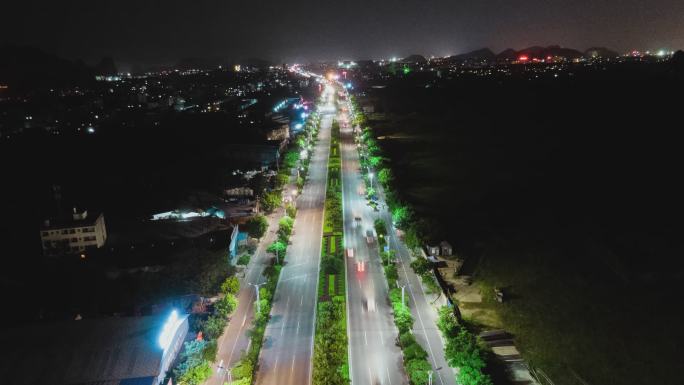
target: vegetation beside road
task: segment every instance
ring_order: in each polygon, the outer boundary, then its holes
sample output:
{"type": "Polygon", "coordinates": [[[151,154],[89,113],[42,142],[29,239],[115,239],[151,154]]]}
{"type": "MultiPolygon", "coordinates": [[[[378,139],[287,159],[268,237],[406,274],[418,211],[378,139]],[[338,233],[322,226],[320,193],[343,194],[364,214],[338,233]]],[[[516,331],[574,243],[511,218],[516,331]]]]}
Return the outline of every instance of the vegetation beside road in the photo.
{"type": "Polygon", "coordinates": [[[522,356],[532,366],[543,369],[557,385],[606,384],[678,383],[678,373],[668,369],[678,366],[680,340],[676,332],[684,319],[676,304],[683,269],[681,233],[681,188],[673,177],[682,158],[671,123],[665,117],[677,101],[666,92],[677,84],[668,75],[667,64],[638,68],[633,63],[613,64],[601,70],[575,72],[572,81],[542,80],[452,80],[426,90],[423,79],[407,77],[382,89],[367,90],[367,96],[382,113],[369,123],[391,169],[400,198],[411,203],[414,217],[421,218],[423,232],[436,240],[448,239],[465,263],[460,273],[470,276],[483,301],[458,303],[464,318],[479,330],[497,328],[511,333],[522,356]],[[494,287],[504,292],[504,303],[495,301],[494,287]],[[624,115],[628,109],[642,113],[624,115]]]}
{"type": "Polygon", "coordinates": [[[273,298],[284,261],[287,248],[294,224],[294,219],[286,215],[279,220],[278,237],[267,249],[267,251],[274,254],[274,258],[271,263],[263,270],[263,275],[266,279],[265,283],[260,284],[259,291],[259,302],[254,304],[255,315],[250,332],[251,343],[249,349],[246,353],[231,371],[232,380],[231,385],[247,385],[251,384],[258,368],[258,360],[261,347],[262,347],[265,330],[270,318],[270,312],[273,298]]]}
{"type": "MultiPolygon", "coordinates": [[[[287,249],[294,227],[294,222],[297,212],[296,206],[292,203],[285,203],[285,216],[280,218],[277,233],[277,239],[267,247],[267,251],[275,256],[271,263],[262,271],[266,281],[259,289],[259,303],[254,306],[255,314],[250,332],[251,343],[248,351],[244,353],[241,359],[231,370],[232,381],[230,385],[248,385],[253,383],[258,367],[258,361],[261,348],[263,344],[265,330],[269,320],[273,298],[285,259],[287,249]]],[[[283,160],[282,174],[287,173],[288,177],[287,181],[283,178],[278,178],[278,189],[279,199],[277,205],[282,205],[282,188],[288,183],[291,170],[300,165],[300,175],[297,181],[298,192],[302,189],[306,178],[310,159],[309,153],[302,159],[299,152],[304,149],[310,149],[311,143],[318,131],[318,117],[316,113],[307,118],[306,130],[293,140],[293,144],[285,154],[283,160]]]]}
{"type": "MultiPolygon", "coordinates": [[[[386,202],[391,213],[394,226],[404,231],[404,241],[412,251],[422,247],[426,235],[422,229],[424,224],[416,217],[410,204],[400,200],[394,188],[394,177],[389,163],[389,159],[382,151],[370,127],[364,127],[359,138],[361,167],[367,185],[370,186],[373,171],[378,183],[382,186],[386,202]]],[[[410,332],[414,321],[407,305],[402,302],[401,289],[396,286],[398,277],[393,250],[383,251],[387,241],[387,224],[381,220],[376,220],[374,224],[390,290],[390,300],[393,306],[395,323],[400,331],[399,344],[404,352],[404,366],[412,384],[426,384],[431,366],[427,360],[427,352],[415,342],[413,336],[400,335],[410,332]]],[[[450,366],[458,368],[457,382],[464,385],[491,385],[491,378],[485,372],[485,354],[475,336],[463,325],[453,325],[440,318],[440,329],[447,342],[445,355],[450,366]],[[468,358],[460,355],[459,349],[467,349],[468,358]]],[[[422,258],[418,258],[410,265],[430,291],[441,290],[434,277],[430,262],[422,258]]],[[[353,124],[358,125],[366,125],[366,119],[352,97],[353,124]]],[[[375,200],[375,189],[367,188],[368,199],[375,200]]]]}
{"type": "Polygon", "coordinates": [[[332,127],[324,217],[320,272],[318,283],[318,302],[316,312],[316,331],[314,343],[313,364],[313,384],[318,385],[343,385],[350,383],[348,360],[348,352],[345,280],[344,260],[342,244],[343,228],[341,172],[341,160],[339,150],[339,125],[335,121],[332,127]]]}
{"type": "Polygon", "coordinates": [[[491,377],[485,373],[485,369],[487,360],[485,349],[476,336],[461,323],[454,314],[453,309],[445,306],[439,310],[439,317],[438,326],[446,342],[445,351],[445,356],[449,365],[457,369],[457,375],[458,383],[462,385],[492,385],[491,377]]]}
{"type": "Polygon", "coordinates": [[[385,246],[387,246],[387,225],[382,219],[376,219],[374,223],[375,230],[377,235],[379,252],[381,256],[386,279],[389,287],[389,299],[392,306],[394,323],[399,331],[399,335],[397,343],[402,350],[404,367],[406,373],[412,385],[424,385],[429,383],[429,373],[433,370],[428,360],[428,354],[417,342],[412,332],[414,320],[412,316],[406,294],[402,295],[402,290],[398,284],[398,273],[394,249],[385,251],[385,246]]]}
{"type": "MultiPolygon", "coordinates": [[[[238,304],[236,296],[240,289],[240,283],[233,275],[221,284],[221,297],[214,305],[212,314],[205,320],[199,319],[194,322],[193,329],[200,331],[202,337],[185,344],[178,363],[173,371],[174,382],[183,385],[198,385],[206,381],[212,374],[212,368],[217,352],[217,340],[223,333],[227,325],[229,315],[236,309],[238,304]]],[[[250,385],[258,369],[258,360],[263,341],[265,330],[269,320],[272,302],[294,225],[294,221],[297,211],[293,204],[287,204],[285,208],[286,214],[279,221],[278,236],[275,242],[268,246],[267,251],[275,254],[272,263],[267,266],[262,273],[266,281],[259,284],[259,302],[254,305],[255,314],[250,332],[251,341],[248,351],[244,352],[239,362],[231,370],[231,385],[250,385]]],[[[267,192],[262,199],[262,204],[267,203],[270,212],[282,204],[282,187],[289,182],[289,178],[282,178],[280,173],[277,178],[277,189],[267,192]]],[[[250,236],[257,239],[262,238],[268,228],[268,221],[264,215],[256,215],[245,223],[244,227],[250,236]]],[[[283,157],[284,168],[289,170],[296,166],[299,159],[298,141],[297,146],[293,146],[283,157]]],[[[238,260],[238,264],[247,265],[250,259],[250,254],[243,254],[238,260]]]]}
{"type": "Polygon", "coordinates": [[[217,352],[217,341],[224,331],[230,315],[238,306],[237,294],[240,288],[239,280],[233,276],[226,279],[221,286],[220,298],[213,305],[213,312],[205,319],[197,318],[193,319],[192,328],[199,331],[197,338],[185,343],[179,357],[178,362],[171,372],[171,377],[174,383],[185,385],[199,385],[208,379],[211,375],[217,352]]]}

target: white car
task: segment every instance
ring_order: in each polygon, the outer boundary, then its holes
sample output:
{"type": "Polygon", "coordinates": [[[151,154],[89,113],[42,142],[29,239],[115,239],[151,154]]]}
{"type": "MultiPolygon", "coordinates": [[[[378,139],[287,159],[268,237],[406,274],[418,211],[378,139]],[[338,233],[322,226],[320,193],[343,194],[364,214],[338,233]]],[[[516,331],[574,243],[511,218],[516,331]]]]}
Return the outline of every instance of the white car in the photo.
{"type": "Polygon", "coordinates": [[[353,258],[354,256],[354,249],[352,248],[347,248],[346,253],[347,251],[347,257],[349,258],[353,258]]]}

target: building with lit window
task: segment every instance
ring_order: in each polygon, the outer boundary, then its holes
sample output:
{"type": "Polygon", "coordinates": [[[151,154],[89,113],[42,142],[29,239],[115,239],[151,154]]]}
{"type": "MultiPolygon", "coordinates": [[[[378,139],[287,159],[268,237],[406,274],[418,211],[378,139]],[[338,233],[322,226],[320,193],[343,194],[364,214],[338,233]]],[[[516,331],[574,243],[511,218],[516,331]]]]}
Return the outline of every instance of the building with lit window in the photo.
{"type": "Polygon", "coordinates": [[[104,216],[102,213],[94,213],[89,215],[88,210],[78,211],[74,207],[71,217],[66,218],[48,219],[43,222],[40,230],[40,234],[44,255],[53,256],[58,255],[82,253],[89,248],[99,248],[103,246],[107,238],[104,216]]]}
{"type": "Polygon", "coordinates": [[[39,323],[17,329],[4,330],[0,335],[0,343],[4,347],[0,353],[0,377],[3,383],[19,385],[38,384],[69,385],[158,385],[163,382],[188,333],[188,318],[175,310],[162,316],[126,317],[43,323],[39,323]]]}

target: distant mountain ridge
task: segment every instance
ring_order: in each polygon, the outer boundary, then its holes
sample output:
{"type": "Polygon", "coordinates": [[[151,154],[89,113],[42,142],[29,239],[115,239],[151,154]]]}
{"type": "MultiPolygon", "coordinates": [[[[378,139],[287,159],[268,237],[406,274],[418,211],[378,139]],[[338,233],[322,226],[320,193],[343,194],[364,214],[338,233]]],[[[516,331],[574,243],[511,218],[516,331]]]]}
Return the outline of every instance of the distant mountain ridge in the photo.
{"type": "Polygon", "coordinates": [[[521,57],[525,57],[530,60],[536,59],[541,60],[559,57],[571,60],[586,57],[616,57],[620,55],[616,52],[604,47],[592,47],[583,52],[575,49],[562,47],[558,45],[544,46],[533,46],[518,50],[510,48],[504,50],[497,54],[488,48],[483,48],[460,54],[450,56],[446,59],[452,62],[465,62],[478,61],[482,62],[501,61],[511,61],[519,59],[521,57]]]}

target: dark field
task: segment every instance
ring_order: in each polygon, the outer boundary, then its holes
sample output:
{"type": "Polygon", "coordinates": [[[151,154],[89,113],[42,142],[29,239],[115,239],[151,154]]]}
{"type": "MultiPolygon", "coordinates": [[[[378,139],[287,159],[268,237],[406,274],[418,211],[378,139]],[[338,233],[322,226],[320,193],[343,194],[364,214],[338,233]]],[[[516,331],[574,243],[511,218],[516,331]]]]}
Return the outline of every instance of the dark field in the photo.
{"type": "MultiPolygon", "coordinates": [[[[503,287],[510,301],[500,305],[487,297],[481,308],[494,310],[502,325],[513,334],[526,359],[546,372],[558,384],[579,384],[576,375],[591,384],[679,384],[678,354],[684,349],[679,289],[683,278],[680,168],[683,163],[680,136],[683,80],[675,78],[667,64],[636,64],[589,71],[577,70],[574,76],[543,80],[507,80],[467,79],[445,82],[427,89],[419,78],[406,79],[369,94],[386,118],[372,123],[391,162],[401,197],[414,205],[424,233],[435,240],[448,239],[466,260],[465,273],[474,274],[486,297],[494,286],[503,287]]],[[[496,327],[474,317],[473,322],[496,327]]]]}

